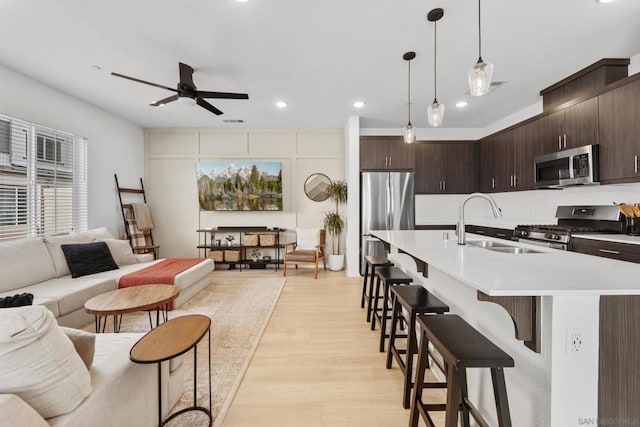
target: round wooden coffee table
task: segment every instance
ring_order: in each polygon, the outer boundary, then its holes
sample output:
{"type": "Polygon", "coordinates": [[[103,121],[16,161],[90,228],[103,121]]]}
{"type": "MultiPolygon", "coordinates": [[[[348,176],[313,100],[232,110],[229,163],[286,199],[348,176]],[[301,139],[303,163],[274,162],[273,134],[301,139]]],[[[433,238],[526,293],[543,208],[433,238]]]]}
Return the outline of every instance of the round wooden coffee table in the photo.
{"type": "MultiPolygon", "coordinates": [[[[115,290],[94,297],[87,301],[84,306],[86,312],[95,316],[95,322],[96,332],[104,332],[108,316],[114,316],[114,332],[119,332],[121,326],[123,314],[146,310],[152,310],[156,310],[156,327],[160,322],[160,312],[162,311],[164,320],[168,320],[168,305],[179,295],[180,291],[178,287],[172,285],[160,284],[151,284],[147,285],[134,286],[115,290]]],[[[149,312],[149,319],[151,328],[153,329],[153,325],[150,311],[149,312]]]]}
{"type": "Polygon", "coordinates": [[[213,420],[211,409],[211,344],[210,329],[211,321],[209,317],[203,315],[196,314],[177,317],[167,321],[143,336],[130,350],[130,360],[136,363],[146,364],[157,363],[158,375],[158,425],[163,426],[174,418],[188,411],[200,411],[207,415],[209,427],[211,427],[213,420]],[[175,412],[166,419],[162,420],[162,394],[160,385],[162,384],[162,374],[161,363],[185,353],[193,348],[193,405],[175,412]],[[208,381],[209,391],[208,408],[198,405],[197,398],[197,345],[205,335],[208,335],[208,381]]]}

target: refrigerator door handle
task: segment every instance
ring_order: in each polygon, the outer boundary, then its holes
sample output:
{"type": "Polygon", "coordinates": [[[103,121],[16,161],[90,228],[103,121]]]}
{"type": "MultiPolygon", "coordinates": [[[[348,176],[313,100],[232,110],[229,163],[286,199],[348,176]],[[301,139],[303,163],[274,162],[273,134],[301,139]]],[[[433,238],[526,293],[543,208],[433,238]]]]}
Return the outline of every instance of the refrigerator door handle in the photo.
{"type": "Polygon", "coordinates": [[[391,217],[393,210],[393,195],[392,177],[389,173],[387,181],[387,195],[388,193],[387,201],[386,220],[387,226],[387,230],[392,230],[392,217],[391,217]]]}

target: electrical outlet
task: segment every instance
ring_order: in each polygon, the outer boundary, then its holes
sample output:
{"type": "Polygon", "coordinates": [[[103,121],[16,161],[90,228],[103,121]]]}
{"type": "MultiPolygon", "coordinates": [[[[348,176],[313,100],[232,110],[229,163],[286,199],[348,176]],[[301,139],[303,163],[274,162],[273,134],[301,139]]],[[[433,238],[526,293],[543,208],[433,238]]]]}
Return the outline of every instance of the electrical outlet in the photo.
{"type": "Polygon", "coordinates": [[[583,335],[579,329],[571,329],[567,331],[567,354],[570,356],[577,356],[583,354],[583,345],[584,347],[583,335]]]}

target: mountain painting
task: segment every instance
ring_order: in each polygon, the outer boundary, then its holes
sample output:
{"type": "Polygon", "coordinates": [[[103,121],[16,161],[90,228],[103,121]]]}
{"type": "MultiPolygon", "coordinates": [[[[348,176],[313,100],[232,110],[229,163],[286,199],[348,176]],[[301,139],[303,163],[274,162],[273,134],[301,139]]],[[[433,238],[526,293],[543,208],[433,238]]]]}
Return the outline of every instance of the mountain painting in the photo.
{"type": "Polygon", "coordinates": [[[282,211],[282,162],[237,161],[235,162],[196,162],[196,172],[200,210],[209,211],[282,211]]]}

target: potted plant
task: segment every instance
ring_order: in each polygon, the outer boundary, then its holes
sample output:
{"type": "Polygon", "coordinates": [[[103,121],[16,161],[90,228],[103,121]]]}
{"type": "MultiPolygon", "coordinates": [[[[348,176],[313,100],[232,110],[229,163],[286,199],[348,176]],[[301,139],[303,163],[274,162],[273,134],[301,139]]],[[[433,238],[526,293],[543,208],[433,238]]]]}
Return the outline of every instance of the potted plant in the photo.
{"type": "Polygon", "coordinates": [[[340,205],[346,203],[347,199],[347,184],[345,180],[331,181],[326,191],[330,200],[335,203],[335,211],[325,212],[324,225],[326,232],[332,237],[332,253],[327,256],[330,270],[337,271],[341,270],[344,266],[344,255],[341,249],[341,235],[344,229],[345,223],[343,218],[339,210],[340,205]]]}

